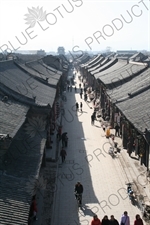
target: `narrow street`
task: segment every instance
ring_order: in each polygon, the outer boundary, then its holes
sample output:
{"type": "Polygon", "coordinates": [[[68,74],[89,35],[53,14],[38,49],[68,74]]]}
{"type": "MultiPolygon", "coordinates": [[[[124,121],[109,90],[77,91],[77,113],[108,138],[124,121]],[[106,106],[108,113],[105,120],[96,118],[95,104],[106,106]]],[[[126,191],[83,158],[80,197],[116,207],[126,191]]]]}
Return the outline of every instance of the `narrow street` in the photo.
{"type": "Polygon", "coordinates": [[[77,92],[72,87],[72,92],[66,92],[67,101],[62,103],[65,110],[62,122],[63,128],[63,132],[67,132],[69,140],[68,142],[66,161],[62,164],[59,158],[59,167],[57,177],[57,190],[55,194],[55,201],[52,225],[89,225],[92,219],[93,213],[96,213],[101,221],[105,214],[109,217],[113,214],[120,224],[120,218],[124,211],[128,211],[130,217],[131,225],[133,225],[136,213],[141,215],[140,210],[135,206],[132,205],[126,193],[126,183],[133,181],[133,176],[137,176],[130,169],[128,163],[125,159],[123,149],[113,158],[107,153],[110,146],[109,139],[107,139],[99,121],[95,121],[94,127],[91,124],[91,115],[93,112],[93,108],[92,103],[87,103],[82,99],[80,98],[79,85],[80,82],[76,74],[75,81],[77,92]],[[77,203],[74,196],[74,186],[77,181],[79,181],[84,185],[83,202],[82,209],[78,210],[77,203]],[[76,112],[75,107],[75,102],[83,103],[83,111],[76,112]]]}

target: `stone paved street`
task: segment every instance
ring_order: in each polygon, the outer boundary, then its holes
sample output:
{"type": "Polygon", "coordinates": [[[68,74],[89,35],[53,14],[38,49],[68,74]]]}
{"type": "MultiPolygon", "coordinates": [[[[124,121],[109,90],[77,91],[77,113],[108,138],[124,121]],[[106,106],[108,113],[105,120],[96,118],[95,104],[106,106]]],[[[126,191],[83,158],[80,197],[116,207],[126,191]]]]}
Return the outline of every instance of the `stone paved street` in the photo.
{"type": "MultiPolygon", "coordinates": [[[[109,140],[103,135],[105,135],[98,121],[96,121],[94,126],[91,125],[91,116],[93,109],[80,98],[79,89],[77,94],[73,91],[67,93],[67,101],[64,105],[65,111],[65,115],[63,118],[63,132],[68,132],[69,141],[68,146],[66,149],[67,153],[66,161],[62,165],[60,161],[59,164],[58,176],[57,182],[58,190],[56,194],[55,204],[52,224],[57,225],[90,224],[93,213],[96,213],[101,220],[105,214],[109,216],[113,214],[120,223],[120,218],[123,212],[127,209],[131,220],[131,225],[132,225],[136,214],[141,212],[139,209],[131,204],[126,193],[126,182],[133,182],[133,177],[137,176],[133,172],[129,166],[127,155],[123,149],[114,159],[107,153],[110,145],[109,140]],[[83,202],[83,206],[79,211],[74,196],[74,186],[77,181],[81,181],[84,187],[83,202]],[[83,102],[83,112],[75,112],[75,105],[76,100],[78,103],[83,102]]],[[[79,85],[79,81],[77,76],[76,78],[77,88],[79,85]]]]}
{"type": "MultiPolygon", "coordinates": [[[[64,102],[65,115],[63,117],[63,132],[68,132],[69,141],[68,142],[68,147],[66,148],[67,154],[66,160],[62,165],[60,160],[57,177],[57,188],[54,208],[52,225],[88,225],[92,219],[93,213],[96,213],[101,220],[104,215],[114,215],[116,219],[120,222],[120,217],[124,211],[128,211],[132,225],[136,214],[141,214],[139,209],[131,204],[126,193],[126,187],[125,183],[130,182],[134,182],[138,176],[137,171],[130,167],[130,159],[126,153],[126,150],[121,149],[121,151],[114,159],[107,153],[110,146],[109,138],[107,139],[99,121],[96,121],[94,126],[91,125],[91,115],[94,110],[89,107],[92,107],[92,103],[87,104],[84,100],[80,98],[79,91],[76,94],[73,87],[72,92],[66,92],[67,102],[64,102]],[[83,202],[83,208],[78,210],[76,201],[74,197],[74,186],[77,181],[79,181],[84,185],[83,202]],[[76,100],[78,103],[83,102],[83,112],[75,112],[75,104],[76,100]]],[[[77,75],[75,79],[77,88],[79,88],[79,81],[77,75]]],[[[145,194],[149,195],[149,190],[145,189],[145,194]]],[[[121,146],[120,137],[117,140],[121,148],[121,146]]],[[[136,194],[139,194],[138,189],[136,194]]],[[[136,186],[134,188],[136,191],[136,186]]]]}

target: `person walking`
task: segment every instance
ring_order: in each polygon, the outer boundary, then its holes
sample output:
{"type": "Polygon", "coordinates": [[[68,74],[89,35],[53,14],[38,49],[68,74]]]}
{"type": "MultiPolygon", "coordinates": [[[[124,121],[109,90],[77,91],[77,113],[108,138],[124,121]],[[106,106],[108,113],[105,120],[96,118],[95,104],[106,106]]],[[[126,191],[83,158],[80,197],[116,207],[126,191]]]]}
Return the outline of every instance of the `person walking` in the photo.
{"type": "Polygon", "coordinates": [[[92,113],[91,118],[91,125],[94,125],[94,117],[92,113]]]}
{"type": "Polygon", "coordinates": [[[79,85],[79,88],[81,88],[81,82],[79,85]]]}
{"type": "Polygon", "coordinates": [[[115,136],[120,136],[119,132],[120,134],[119,130],[120,132],[120,126],[117,124],[116,123],[115,130],[115,136]]]}
{"type": "Polygon", "coordinates": [[[61,137],[62,143],[62,147],[65,147],[66,143],[67,132],[64,132],[61,137]]]}
{"type": "Polygon", "coordinates": [[[135,217],[134,225],[143,225],[143,220],[141,219],[139,214],[138,213],[135,217]]]}
{"type": "Polygon", "coordinates": [[[109,225],[119,225],[119,223],[114,217],[114,215],[112,215],[110,216],[109,225]]]}
{"type": "Polygon", "coordinates": [[[80,104],[80,109],[82,113],[82,109],[83,105],[81,101],[80,104]]]}
{"type": "Polygon", "coordinates": [[[78,111],[79,107],[79,105],[76,101],[75,107],[76,105],[76,111],[78,111]]]}
{"type": "Polygon", "coordinates": [[[84,100],[87,101],[87,94],[85,92],[84,96],[84,100]]]}
{"type": "Polygon", "coordinates": [[[77,90],[76,85],[74,89],[76,93],[77,90]]]}
{"type": "Polygon", "coordinates": [[[60,126],[58,127],[57,136],[57,140],[60,141],[61,140],[62,130],[62,126],[60,126]]]}
{"type": "Polygon", "coordinates": [[[94,120],[96,120],[96,111],[94,111],[93,114],[94,120]]]}
{"type": "Polygon", "coordinates": [[[65,150],[65,149],[62,148],[60,152],[61,160],[62,158],[62,164],[64,162],[67,154],[65,150]]]}
{"type": "Polygon", "coordinates": [[[94,215],[93,218],[92,222],[91,220],[91,225],[102,225],[100,220],[97,215],[94,215]]]}
{"type": "Polygon", "coordinates": [[[129,212],[125,211],[121,218],[121,220],[120,225],[130,225],[130,219],[128,215],[128,213],[129,212]]]}
{"type": "Polygon", "coordinates": [[[74,189],[75,197],[77,200],[77,196],[80,195],[80,206],[82,203],[82,198],[83,190],[84,190],[83,186],[79,180],[75,185],[74,189]]]}
{"type": "Polygon", "coordinates": [[[105,215],[102,220],[102,225],[110,225],[109,222],[108,216],[106,215],[105,215]]]}
{"type": "Polygon", "coordinates": [[[80,97],[82,100],[82,97],[83,93],[81,91],[80,93],[80,97]]]}

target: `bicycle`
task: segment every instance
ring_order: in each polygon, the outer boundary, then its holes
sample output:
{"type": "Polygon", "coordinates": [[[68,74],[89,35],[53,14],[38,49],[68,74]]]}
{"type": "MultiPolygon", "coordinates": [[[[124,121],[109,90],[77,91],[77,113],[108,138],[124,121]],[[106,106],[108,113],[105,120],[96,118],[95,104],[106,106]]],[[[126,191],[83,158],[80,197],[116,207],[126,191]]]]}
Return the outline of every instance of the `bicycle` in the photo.
{"type": "Polygon", "coordinates": [[[75,196],[76,194],[77,206],[80,207],[82,206],[82,194],[80,194],[76,193],[75,196]]]}

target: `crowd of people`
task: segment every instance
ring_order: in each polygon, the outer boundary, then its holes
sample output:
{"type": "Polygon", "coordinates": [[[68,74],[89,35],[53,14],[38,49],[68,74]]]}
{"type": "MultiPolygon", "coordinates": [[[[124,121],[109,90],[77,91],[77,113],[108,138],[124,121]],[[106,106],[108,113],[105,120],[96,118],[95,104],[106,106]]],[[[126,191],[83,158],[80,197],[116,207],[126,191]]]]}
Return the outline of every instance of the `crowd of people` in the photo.
{"type": "MultiPolygon", "coordinates": [[[[101,219],[97,217],[99,216],[95,215],[93,216],[93,220],[91,221],[91,225],[131,225],[130,220],[130,216],[129,218],[128,213],[126,210],[121,217],[120,221],[118,223],[117,219],[115,219],[114,215],[111,215],[110,218],[110,220],[107,215],[104,216],[102,220],[99,220],[101,219]]],[[[138,213],[135,217],[135,219],[133,225],[144,225],[143,221],[138,213]]]]}

